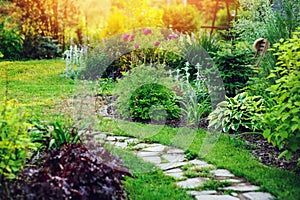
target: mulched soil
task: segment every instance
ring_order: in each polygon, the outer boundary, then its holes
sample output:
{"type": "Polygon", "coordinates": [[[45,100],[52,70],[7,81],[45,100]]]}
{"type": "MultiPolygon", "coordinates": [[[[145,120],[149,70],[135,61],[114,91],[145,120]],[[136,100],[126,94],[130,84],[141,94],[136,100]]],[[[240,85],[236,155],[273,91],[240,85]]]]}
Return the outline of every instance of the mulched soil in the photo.
{"type": "Polygon", "coordinates": [[[270,143],[260,134],[242,134],[241,136],[240,134],[240,139],[245,140],[247,144],[247,149],[251,151],[252,155],[256,158],[263,164],[269,166],[271,166],[282,169],[297,172],[295,173],[300,173],[300,168],[298,167],[297,169],[297,161],[300,156],[300,151],[296,152],[296,154],[289,160],[288,160],[284,157],[280,159],[278,157],[281,153],[284,150],[279,150],[279,148],[274,146],[270,143]]]}

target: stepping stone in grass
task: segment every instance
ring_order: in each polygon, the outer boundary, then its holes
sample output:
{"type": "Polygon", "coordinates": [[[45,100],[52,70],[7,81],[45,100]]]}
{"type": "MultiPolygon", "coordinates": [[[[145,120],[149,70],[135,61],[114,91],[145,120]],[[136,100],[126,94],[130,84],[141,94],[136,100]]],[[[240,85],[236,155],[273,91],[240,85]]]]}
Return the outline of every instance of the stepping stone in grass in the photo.
{"type": "Polygon", "coordinates": [[[191,178],[183,181],[177,182],[177,186],[181,187],[182,188],[191,188],[189,189],[194,188],[201,186],[208,180],[210,179],[206,178],[202,178],[199,177],[195,178],[191,178]]]}
{"type": "Polygon", "coordinates": [[[163,145],[157,144],[158,145],[148,147],[143,149],[143,151],[158,152],[163,152],[167,147],[163,145]]]}
{"type": "Polygon", "coordinates": [[[238,196],[242,199],[253,200],[273,200],[274,198],[275,197],[271,195],[271,194],[263,192],[248,192],[246,193],[241,194],[238,196]]]}
{"type": "Polygon", "coordinates": [[[200,195],[195,197],[197,198],[195,199],[200,200],[238,200],[240,199],[229,195],[200,195]]]}
{"type": "Polygon", "coordinates": [[[151,162],[152,163],[157,164],[161,163],[161,158],[158,156],[154,156],[150,157],[142,157],[143,160],[147,162],[151,162]]]}
{"type": "Polygon", "coordinates": [[[177,179],[182,179],[184,178],[183,173],[183,172],[180,168],[176,168],[174,169],[168,170],[164,172],[166,175],[171,176],[177,179]]]}
{"type": "Polygon", "coordinates": [[[257,186],[252,185],[238,184],[238,185],[226,187],[222,189],[225,190],[230,190],[240,192],[249,192],[259,190],[259,187],[257,186]]]}
{"type": "Polygon", "coordinates": [[[234,175],[232,173],[225,169],[215,169],[217,170],[212,170],[211,172],[214,176],[221,177],[234,177],[234,175]]]}
{"type": "Polygon", "coordinates": [[[203,191],[187,191],[187,193],[193,196],[206,195],[212,195],[217,194],[217,191],[213,190],[205,190],[203,191]]]}

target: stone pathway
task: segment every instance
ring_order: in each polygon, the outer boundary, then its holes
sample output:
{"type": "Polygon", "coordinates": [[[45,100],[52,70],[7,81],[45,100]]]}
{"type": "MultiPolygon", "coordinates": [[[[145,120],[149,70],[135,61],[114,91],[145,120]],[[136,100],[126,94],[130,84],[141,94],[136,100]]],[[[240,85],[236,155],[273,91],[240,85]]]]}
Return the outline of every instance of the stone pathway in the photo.
{"type": "Polygon", "coordinates": [[[147,144],[149,143],[139,143],[139,139],[120,136],[110,136],[103,133],[93,135],[95,139],[101,142],[107,142],[124,149],[132,150],[136,155],[144,160],[144,161],[153,163],[162,170],[163,170],[166,175],[174,177],[176,181],[177,186],[182,188],[187,189],[187,193],[199,200],[271,200],[276,198],[268,193],[259,191],[259,187],[251,184],[244,179],[237,177],[229,171],[225,169],[216,169],[216,167],[204,161],[196,159],[192,160],[187,160],[183,150],[175,147],[166,146],[161,144],[155,143],[147,144]],[[201,190],[201,186],[208,181],[213,184],[218,182],[223,184],[215,190],[201,190]]]}

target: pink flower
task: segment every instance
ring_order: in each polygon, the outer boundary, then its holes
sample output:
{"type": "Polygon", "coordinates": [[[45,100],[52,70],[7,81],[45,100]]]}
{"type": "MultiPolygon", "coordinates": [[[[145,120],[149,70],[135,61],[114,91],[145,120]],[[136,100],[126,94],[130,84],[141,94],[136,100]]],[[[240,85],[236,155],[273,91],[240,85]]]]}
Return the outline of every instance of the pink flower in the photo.
{"type": "Polygon", "coordinates": [[[138,49],[139,47],[138,43],[137,45],[136,43],[134,46],[135,49],[138,49]]]}
{"type": "Polygon", "coordinates": [[[170,34],[170,36],[169,34],[167,38],[170,39],[178,39],[180,37],[176,34],[170,34]]]}
{"type": "Polygon", "coordinates": [[[159,46],[160,42],[158,41],[157,40],[154,44],[154,46],[157,46],[155,47],[159,46]]]}
{"type": "Polygon", "coordinates": [[[123,40],[126,42],[129,40],[130,34],[124,34],[123,36],[123,40]]]}
{"type": "Polygon", "coordinates": [[[148,28],[144,30],[144,35],[152,34],[152,30],[148,28]]]}
{"type": "Polygon", "coordinates": [[[132,33],[130,36],[129,42],[130,42],[134,41],[135,37],[134,33],[133,35],[132,33]]]}

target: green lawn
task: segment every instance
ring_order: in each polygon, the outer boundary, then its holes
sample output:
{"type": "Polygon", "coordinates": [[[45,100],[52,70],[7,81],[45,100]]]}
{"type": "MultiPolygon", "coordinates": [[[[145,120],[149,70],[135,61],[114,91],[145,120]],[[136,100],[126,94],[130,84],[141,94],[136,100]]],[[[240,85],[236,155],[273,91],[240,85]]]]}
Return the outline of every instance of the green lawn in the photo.
{"type": "MultiPolygon", "coordinates": [[[[252,157],[249,151],[245,150],[242,142],[233,139],[230,136],[222,134],[215,145],[209,150],[207,155],[199,154],[206,132],[202,130],[194,130],[186,128],[179,129],[160,126],[139,124],[121,121],[105,120],[100,120],[99,125],[100,130],[112,132],[118,135],[125,135],[138,137],[146,141],[159,142],[163,144],[177,146],[182,148],[194,155],[198,155],[207,161],[215,165],[219,168],[225,168],[231,171],[238,176],[244,177],[254,184],[260,185],[265,190],[279,197],[279,199],[296,200],[300,199],[300,176],[290,172],[274,168],[264,166],[252,157]]],[[[68,107],[66,100],[76,94],[87,91],[83,86],[83,82],[71,80],[60,75],[64,72],[65,66],[64,61],[60,60],[40,60],[38,61],[0,62],[0,98],[3,99],[7,90],[9,99],[14,98],[18,99],[19,103],[27,107],[32,119],[37,119],[52,122],[56,120],[64,121],[64,125],[69,125],[75,122],[70,112],[61,112],[64,108],[68,107]]],[[[160,170],[153,170],[148,173],[143,173],[142,169],[149,166],[131,154],[122,152],[120,155],[130,167],[137,179],[129,179],[124,183],[131,199],[191,199],[183,190],[179,189],[174,186],[174,180],[168,177],[164,176],[160,170]]]]}
{"type": "Polygon", "coordinates": [[[6,93],[6,89],[8,89],[8,99],[17,99],[20,104],[26,107],[32,118],[39,118],[42,120],[65,120],[59,111],[55,106],[62,103],[63,99],[71,97],[74,89],[74,81],[61,76],[65,68],[64,60],[38,60],[34,61],[28,61],[10,62],[8,61],[0,62],[0,98],[2,101],[6,93]]]}

